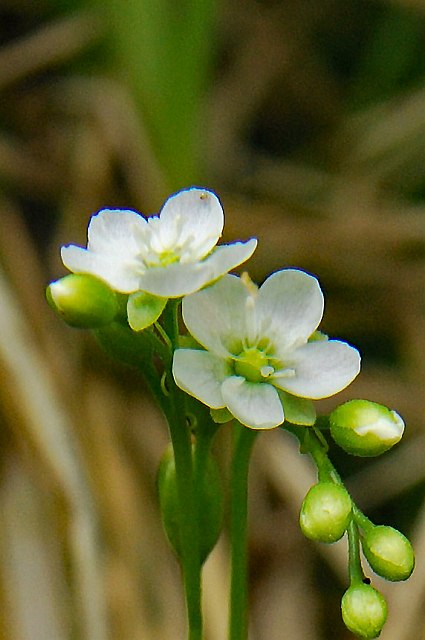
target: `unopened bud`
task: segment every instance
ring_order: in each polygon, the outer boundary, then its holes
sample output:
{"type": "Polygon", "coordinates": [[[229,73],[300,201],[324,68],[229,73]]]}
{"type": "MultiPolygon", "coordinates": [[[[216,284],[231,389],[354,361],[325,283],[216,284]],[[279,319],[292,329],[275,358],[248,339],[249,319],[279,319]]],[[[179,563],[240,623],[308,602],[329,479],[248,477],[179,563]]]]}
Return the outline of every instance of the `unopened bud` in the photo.
{"type": "Polygon", "coordinates": [[[46,291],[46,298],[50,305],[63,319],[68,325],[79,328],[97,328],[111,323],[119,312],[119,303],[115,292],[111,290],[107,284],[91,275],[81,274],[70,274],[50,284],[46,291]]]}
{"type": "Polygon", "coordinates": [[[303,501],[300,514],[300,526],[303,533],[307,538],[326,543],[331,543],[335,542],[341,538],[346,530],[349,524],[351,516],[352,504],[350,496],[344,487],[330,482],[319,482],[310,489],[303,501]]]}
{"type": "Polygon", "coordinates": [[[330,415],[331,434],[336,443],[349,454],[366,457],[378,456],[388,450],[400,440],[404,431],[404,423],[401,417],[394,411],[382,405],[366,400],[351,400],[339,406],[330,415]]]}
{"type": "Polygon", "coordinates": [[[386,579],[392,581],[400,581],[409,578],[414,568],[415,561],[413,549],[408,539],[399,531],[391,527],[382,525],[376,526],[367,531],[362,541],[362,546],[364,554],[374,572],[386,579]]]}
{"type": "MultiPolygon", "coordinates": [[[[216,543],[221,530],[223,517],[223,498],[217,463],[210,454],[205,468],[201,484],[197,489],[196,493],[199,498],[198,520],[200,547],[200,562],[204,562],[216,543]]],[[[162,519],[165,531],[170,544],[177,556],[181,558],[180,525],[180,503],[178,493],[176,471],[173,451],[170,445],[162,457],[159,468],[157,481],[162,519]]]]}
{"type": "Polygon", "coordinates": [[[358,584],[350,587],[345,593],[342,599],[341,606],[343,620],[348,629],[360,638],[371,639],[378,637],[385,623],[387,616],[387,605],[383,596],[375,589],[371,585],[363,584],[358,584]]]}

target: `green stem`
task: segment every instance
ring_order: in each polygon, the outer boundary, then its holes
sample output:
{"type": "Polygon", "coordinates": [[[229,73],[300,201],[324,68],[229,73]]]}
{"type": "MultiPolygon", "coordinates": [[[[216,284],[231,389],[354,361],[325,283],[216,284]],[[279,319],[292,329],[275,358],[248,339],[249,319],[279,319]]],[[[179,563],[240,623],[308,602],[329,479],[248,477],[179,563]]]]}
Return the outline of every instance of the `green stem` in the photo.
{"type": "Polygon", "coordinates": [[[235,428],[234,439],[234,449],[231,468],[231,504],[230,509],[231,523],[230,527],[231,543],[231,584],[230,603],[229,640],[246,640],[248,627],[248,589],[247,582],[248,574],[247,551],[247,506],[249,462],[253,446],[258,432],[237,424],[235,428]]]}
{"type": "Polygon", "coordinates": [[[168,417],[170,433],[174,453],[178,499],[179,497],[180,524],[181,563],[185,593],[189,631],[188,636],[189,640],[202,640],[201,585],[201,570],[199,548],[199,531],[193,477],[191,443],[190,434],[185,421],[184,400],[183,394],[173,385],[170,393],[172,408],[172,415],[168,417]]]}
{"type": "Polygon", "coordinates": [[[95,331],[96,336],[108,353],[117,359],[137,367],[143,375],[147,384],[167,419],[174,453],[177,489],[179,502],[181,562],[188,618],[188,640],[202,640],[201,585],[201,572],[199,546],[199,525],[196,495],[194,489],[192,463],[191,435],[186,422],[185,394],[175,385],[171,371],[173,349],[178,347],[178,311],[179,301],[170,300],[164,313],[165,330],[160,332],[163,342],[151,328],[137,334],[133,332],[127,327],[116,322],[105,328],[95,331]],[[154,363],[154,358],[159,358],[162,362],[166,377],[167,394],[161,382],[161,375],[154,363]]]}
{"type": "MultiPolygon", "coordinates": [[[[341,478],[327,455],[327,443],[322,443],[323,435],[317,433],[314,429],[306,431],[291,427],[290,430],[299,439],[303,452],[310,454],[316,464],[320,481],[331,481],[343,486],[343,482],[341,478]]],[[[352,500],[352,508],[353,516],[347,530],[348,536],[348,543],[349,571],[350,581],[352,585],[362,583],[364,579],[364,575],[361,563],[360,550],[360,545],[359,526],[366,531],[374,526],[372,522],[363,514],[352,500]]]]}
{"type": "MultiPolygon", "coordinates": [[[[203,628],[201,605],[201,568],[199,546],[199,527],[197,503],[194,484],[191,437],[186,418],[186,410],[185,395],[175,384],[170,368],[168,368],[167,373],[169,396],[166,408],[166,416],[168,421],[171,440],[174,452],[177,488],[180,516],[180,529],[181,563],[185,593],[188,622],[188,640],[202,640],[203,634],[203,628]]],[[[174,348],[178,348],[178,301],[170,300],[164,313],[164,322],[166,331],[174,348]]]]}
{"type": "Polygon", "coordinates": [[[318,472],[319,481],[326,482],[333,482],[336,484],[343,485],[343,481],[329,458],[327,454],[328,446],[322,432],[313,428],[300,427],[296,425],[289,424],[285,429],[293,434],[300,442],[300,451],[305,454],[309,454],[315,462],[318,472]]]}
{"type": "Polygon", "coordinates": [[[162,319],[163,319],[164,330],[168,336],[172,346],[175,349],[179,347],[179,332],[178,311],[181,303],[181,299],[169,299],[163,313],[162,319]]]}
{"type": "Polygon", "coordinates": [[[376,527],[373,522],[363,514],[361,510],[353,503],[353,517],[357,525],[366,533],[376,527]]]}
{"type": "Polygon", "coordinates": [[[359,534],[357,525],[354,520],[351,520],[348,529],[348,545],[349,571],[350,583],[353,585],[363,583],[364,575],[361,564],[360,553],[359,534]]]}
{"type": "MultiPolygon", "coordinates": [[[[216,433],[221,425],[215,423],[211,418],[210,413],[208,408],[192,398],[188,398],[189,402],[188,409],[192,413],[195,420],[195,434],[196,438],[195,442],[194,461],[194,482],[195,492],[201,487],[203,475],[206,469],[208,457],[213,439],[216,433]]],[[[201,509],[203,505],[198,505],[201,509]]]]}

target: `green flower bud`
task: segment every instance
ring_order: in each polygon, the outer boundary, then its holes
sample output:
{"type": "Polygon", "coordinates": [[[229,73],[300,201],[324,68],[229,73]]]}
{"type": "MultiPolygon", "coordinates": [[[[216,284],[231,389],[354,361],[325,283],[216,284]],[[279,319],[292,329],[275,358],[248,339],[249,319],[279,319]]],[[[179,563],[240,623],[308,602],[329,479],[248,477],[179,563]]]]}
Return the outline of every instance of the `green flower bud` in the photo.
{"type": "Polygon", "coordinates": [[[50,284],[46,291],[46,297],[49,304],[63,319],[68,325],[79,328],[97,328],[111,323],[119,312],[119,302],[115,292],[111,290],[107,284],[91,275],[81,274],[70,274],[50,284]]]}
{"type": "Polygon", "coordinates": [[[400,531],[388,526],[377,526],[367,531],[362,541],[362,546],[364,554],[374,572],[386,579],[392,581],[400,581],[409,578],[414,568],[415,561],[413,549],[408,539],[400,531]]]}
{"type": "MultiPolygon", "coordinates": [[[[213,457],[209,455],[201,486],[196,488],[199,498],[199,503],[200,561],[204,562],[216,543],[220,533],[223,519],[223,496],[217,463],[213,457]]],[[[161,460],[158,472],[158,488],[161,513],[164,528],[170,544],[177,556],[181,557],[179,525],[180,511],[177,486],[175,464],[172,446],[168,446],[161,460]]]]}
{"type": "Polygon", "coordinates": [[[379,636],[387,617],[387,605],[383,596],[375,589],[371,585],[363,584],[357,584],[350,587],[345,593],[342,599],[341,606],[343,620],[348,629],[360,638],[371,639],[376,638],[379,636]]]}
{"type": "Polygon", "coordinates": [[[402,437],[404,429],[404,423],[401,417],[395,412],[382,405],[366,400],[351,400],[339,406],[330,414],[331,434],[336,443],[349,454],[366,457],[372,457],[382,454],[398,442],[402,437]]]}
{"type": "Polygon", "coordinates": [[[335,542],[341,538],[346,530],[349,524],[351,516],[352,504],[350,496],[344,487],[330,482],[320,482],[312,487],[307,494],[302,504],[300,515],[300,526],[303,533],[307,538],[326,543],[331,543],[335,542]]]}

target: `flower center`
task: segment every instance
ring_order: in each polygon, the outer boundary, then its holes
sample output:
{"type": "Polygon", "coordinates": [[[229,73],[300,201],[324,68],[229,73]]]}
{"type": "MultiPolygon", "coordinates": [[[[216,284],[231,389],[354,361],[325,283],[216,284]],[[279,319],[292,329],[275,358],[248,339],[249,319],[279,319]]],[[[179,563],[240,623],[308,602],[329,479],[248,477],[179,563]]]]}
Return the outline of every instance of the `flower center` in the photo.
{"type": "Polygon", "coordinates": [[[159,260],[161,266],[166,266],[173,263],[177,262],[180,260],[180,256],[176,254],[177,253],[173,250],[166,250],[161,252],[158,256],[159,260]]]}
{"type": "Polygon", "coordinates": [[[267,355],[256,347],[250,347],[243,350],[237,357],[234,367],[236,375],[243,377],[250,382],[259,382],[263,381],[270,376],[274,372],[274,368],[269,363],[267,355]]]}

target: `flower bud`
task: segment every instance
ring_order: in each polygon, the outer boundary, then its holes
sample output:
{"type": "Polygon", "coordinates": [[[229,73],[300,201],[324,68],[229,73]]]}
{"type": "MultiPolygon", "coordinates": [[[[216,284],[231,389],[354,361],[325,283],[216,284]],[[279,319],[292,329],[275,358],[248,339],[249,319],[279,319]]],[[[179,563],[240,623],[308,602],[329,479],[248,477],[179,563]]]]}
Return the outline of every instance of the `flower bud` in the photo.
{"type": "Polygon", "coordinates": [[[391,581],[400,581],[409,578],[414,568],[415,561],[413,549],[408,539],[399,531],[390,526],[374,526],[371,530],[367,531],[362,541],[362,546],[364,554],[369,564],[375,573],[384,578],[391,581]]]}
{"type": "Polygon", "coordinates": [[[371,639],[376,638],[379,636],[387,617],[387,605],[383,596],[375,589],[370,585],[360,583],[352,586],[346,591],[342,599],[341,606],[343,620],[348,629],[360,638],[371,639]]]}
{"type": "Polygon", "coordinates": [[[330,482],[320,482],[312,487],[307,494],[302,504],[300,515],[300,526],[303,533],[307,538],[326,543],[331,543],[335,542],[341,538],[346,530],[350,522],[352,505],[351,499],[348,493],[344,487],[330,482]]]}
{"type": "Polygon", "coordinates": [[[330,414],[331,434],[336,443],[349,454],[366,457],[372,457],[382,454],[398,442],[402,437],[404,429],[404,423],[401,417],[395,412],[382,405],[366,400],[351,400],[338,407],[330,414]]]}
{"type": "MultiPolygon", "coordinates": [[[[201,485],[197,487],[197,494],[199,498],[198,520],[200,548],[200,562],[204,562],[216,543],[221,530],[223,515],[223,496],[217,463],[213,457],[209,456],[202,480],[201,485]]],[[[159,467],[157,481],[162,520],[165,531],[170,544],[177,556],[181,557],[180,533],[179,531],[180,507],[178,494],[174,454],[171,446],[168,446],[162,458],[159,467]]]]}
{"type": "Polygon", "coordinates": [[[115,292],[111,290],[107,284],[91,275],[81,274],[70,274],[50,284],[46,291],[46,297],[49,304],[63,319],[68,325],[79,328],[97,328],[111,323],[119,312],[119,303],[115,292]]]}

